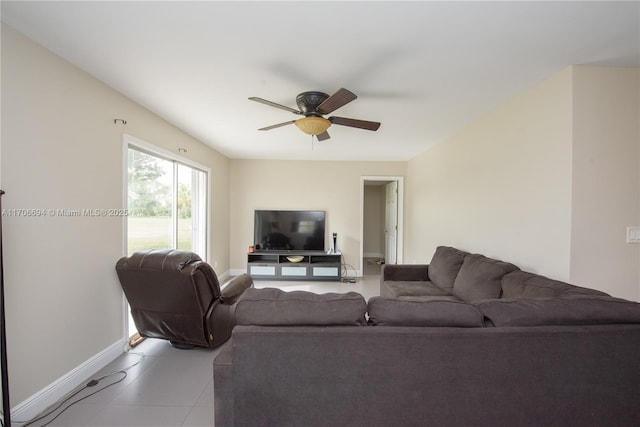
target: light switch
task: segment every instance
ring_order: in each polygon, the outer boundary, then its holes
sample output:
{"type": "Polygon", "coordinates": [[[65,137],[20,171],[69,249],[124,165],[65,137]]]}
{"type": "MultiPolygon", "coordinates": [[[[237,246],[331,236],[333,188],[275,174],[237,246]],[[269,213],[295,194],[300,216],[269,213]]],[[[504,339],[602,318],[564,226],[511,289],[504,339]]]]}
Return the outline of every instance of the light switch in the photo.
{"type": "Polygon", "coordinates": [[[627,237],[626,242],[629,243],[640,243],[640,227],[636,226],[629,226],[631,227],[627,227],[627,237]]]}

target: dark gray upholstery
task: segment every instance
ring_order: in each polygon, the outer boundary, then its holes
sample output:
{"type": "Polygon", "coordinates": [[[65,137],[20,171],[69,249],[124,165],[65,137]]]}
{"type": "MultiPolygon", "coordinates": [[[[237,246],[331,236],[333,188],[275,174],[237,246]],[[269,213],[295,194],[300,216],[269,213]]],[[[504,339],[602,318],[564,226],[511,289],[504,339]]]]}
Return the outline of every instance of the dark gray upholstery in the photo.
{"type": "Polygon", "coordinates": [[[334,293],[317,294],[304,291],[285,292],[275,288],[252,288],[245,291],[236,304],[235,311],[237,325],[362,325],[366,324],[365,315],[367,307],[363,296],[354,292],[350,292],[342,294],[334,293]]]}
{"type": "Polygon", "coordinates": [[[502,298],[526,298],[549,297],[557,297],[575,295],[598,295],[607,296],[606,293],[592,289],[580,287],[528,272],[518,270],[507,274],[502,279],[502,298]]]}
{"type": "Polygon", "coordinates": [[[219,365],[218,357],[215,362],[214,394],[216,401],[216,426],[286,427],[367,426],[562,426],[634,426],[640,424],[640,363],[640,325],[598,325],[577,327],[565,326],[493,328],[445,328],[376,326],[360,327],[295,327],[236,326],[232,339],[232,367],[219,365]],[[225,395],[231,389],[234,405],[229,405],[225,395]],[[222,375],[225,367],[233,375],[222,375]],[[218,402],[227,402],[228,406],[219,407],[218,402]]]}
{"type": "Polygon", "coordinates": [[[386,280],[393,281],[429,281],[429,266],[426,264],[383,264],[381,268],[382,275],[386,280]]]}
{"type": "MultiPolygon", "coordinates": [[[[234,329],[232,339],[214,361],[215,426],[315,427],[336,426],[527,426],[640,426],[640,304],[521,271],[513,264],[474,254],[465,254],[450,291],[435,284],[432,265],[385,265],[381,278],[381,296],[368,300],[369,325],[360,325],[363,299],[349,294],[300,295],[248,290],[245,294],[247,305],[238,304],[243,324],[234,329]],[[346,326],[331,326],[333,314],[346,326]],[[499,300],[501,294],[513,297],[499,300]],[[287,326],[268,326],[273,323],[287,326]]],[[[451,248],[437,249],[439,261],[449,260],[451,269],[441,265],[443,277],[450,277],[459,258],[451,248]]]]}
{"type": "Polygon", "coordinates": [[[457,276],[463,264],[465,257],[468,253],[452,247],[442,246],[437,247],[433,257],[429,265],[429,280],[437,286],[451,294],[457,276]]]}
{"type": "Polygon", "coordinates": [[[407,300],[414,301],[412,300],[429,301],[442,301],[444,300],[457,302],[461,302],[459,299],[451,295],[442,295],[444,296],[438,295],[405,295],[397,298],[399,300],[407,300]]]}
{"type": "Polygon", "coordinates": [[[378,326],[424,326],[477,327],[483,326],[483,314],[474,306],[463,302],[433,297],[428,300],[417,298],[396,299],[381,297],[372,297],[368,302],[368,309],[369,323],[378,326]]]}
{"type": "Polygon", "coordinates": [[[464,261],[456,278],[453,288],[453,295],[464,301],[471,302],[484,299],[497,298],[501,295],[502,277],[513,271],[518,270],[518,267],[510,263],[490,258],[477,254],[470,254],[464,257],[464,261]]]}
{"type": "Polygon", "coordinates": [[[510,299],[503,299],[483,301],[474,304],[496,326],[533,326],[556,325],[582,325],[640,323],[640,304],[621,299],[604,296],[575,296],[562,298],[510,299]]]}
{"type": "Polygon", "coordinates": [[[445,246],[439,246],[436,250],[429,265],[423,264],[383,265],[380,282],[381,286],[380,295],[386,297],[398,298],[408,296],[440,296],[451,295],[455,279],[462,265],[467,252],[445,246]]]}
{"type": "Polygon", "coordinates": [[[232,348],[231,342],[226,342],[215,359],[214,368],[214,377],[216,380],[214,398],[214,416],[215,426],[234,426],[233,413],[234,395],[233,388],[233,376],[232,372],[233,368],[232,348]]]}
{"type": "Polygon", "coordinates": [[[407,293],[424,292],[423,287],[436,287],[429,281],[428,270],[428,265],[424,264],[404,264],[400,265],[392,264],[383,264],[381,268],[380,285],[380,295],[383,296],[396,298],[407,293]]]}
{"type": "Polygon", "coordinates": [[[406,296],[442,296],[451,295],[451,293],[436,286],[433,282],[427,281],[385,281],[384,283],[385,291],[382,296],[394,298],[398,298],[406,296]]]}

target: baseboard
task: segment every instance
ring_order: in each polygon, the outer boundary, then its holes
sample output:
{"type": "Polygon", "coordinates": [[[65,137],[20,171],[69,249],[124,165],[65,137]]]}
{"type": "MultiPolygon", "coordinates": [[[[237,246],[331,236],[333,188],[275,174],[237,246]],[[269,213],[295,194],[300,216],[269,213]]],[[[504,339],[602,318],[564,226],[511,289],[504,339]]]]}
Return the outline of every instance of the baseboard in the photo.
{"type": "Polygon", "coordinates": [[[379,253],[367,252],[369,253],[364,253],[363,256],[365,258],[383,258],[385,254],[379,253]]]}
{"type": "Polygon", "coordinates": [[[229,270],[226,271],[220,274],[219,275],[217,271],[216,274],[216,275],[218,278],[219,283],[222,284],[229,280],[231,277],[229,270]]]}
{"type": "MultiPolygon", "coordinates": [[[[347,273],[353,272],[355,274],[355,278],[361,278],[363,277],[362,270],[349,270],[349,272],[347,273]]],[[[346,277],[350,277],[350,274],[347,274],[346,277]]]]}
{"type": "Polygon", "coordinates": [[[237,276],[241,274],[247,273],[247,270],[245,269],[233,269],[229,271],[230,276],[237,276]]]}
{"type": "Polygon", "coordinates": [[[126,340],[121,339],[111,345],[101,352],[97,354],[41,390],[12,408],[11,416],[12,420],[30,420],[49,407],[61,399],[88,378],[89,378],[121,355],[124,351],[126,340]]]}

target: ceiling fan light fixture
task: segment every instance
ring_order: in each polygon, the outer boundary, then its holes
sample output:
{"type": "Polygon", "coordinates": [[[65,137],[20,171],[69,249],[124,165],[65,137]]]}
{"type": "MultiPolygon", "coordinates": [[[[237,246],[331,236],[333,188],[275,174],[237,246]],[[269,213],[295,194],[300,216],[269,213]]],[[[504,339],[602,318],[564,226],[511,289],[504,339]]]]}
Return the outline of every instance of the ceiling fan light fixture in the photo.
{"type": "Polygon", "coordinates": [[[295,123],[298,127],[301,130],[305,133],[311,135],[319,135],[327,131],[327,130],[331,125],[331,121],[322,117],[309,116],[296,120],[295,123]]]}

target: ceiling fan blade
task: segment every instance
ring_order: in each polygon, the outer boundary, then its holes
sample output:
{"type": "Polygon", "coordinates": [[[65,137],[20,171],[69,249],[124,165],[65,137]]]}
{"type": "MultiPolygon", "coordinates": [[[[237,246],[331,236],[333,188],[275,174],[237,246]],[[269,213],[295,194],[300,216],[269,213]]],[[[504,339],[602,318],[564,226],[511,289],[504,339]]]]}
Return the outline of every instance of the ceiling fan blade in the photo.
{"type": "Polygon", "coordinates": [[[258,129],[259,130],[264,131],[269,130],[280,127],[288,125],[295,123],[295,120],[291,121],[289,121],[277,124],[272,125],[258,129]]]}
{"type": "Polygon", "coordinates": [[[356,99],[357,97],[355,94],[346,89],[342,88],[335,93],[331,96],[322,102],[316,109],[323,114],[328,114],[356,99]]]}
{"type": "Polygon", "coordinates": [[[302,114],[302,112],[298,110],[270,101],[257,97],[250,97],[247,99],[264,104],[281,109],[291,112],[295,114],[302,114]]]}
{"type": "Polygon", "coordinates": [[[316,135],[317,140],[320,142],[330,139],[330,136],[326,130],[325,132],[324,132],[320,134],[316,135]]]}
{"type": "Polygon", "coordinates": [[[348,118],[338,117],[329,117],[329,119],[332,123],[332,124],[345,126],[359,128],[367,130],[375,131],[379,129],[381,123],[377,122],[368,121],[348,118]]]}

